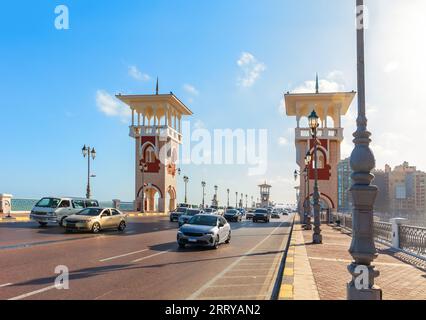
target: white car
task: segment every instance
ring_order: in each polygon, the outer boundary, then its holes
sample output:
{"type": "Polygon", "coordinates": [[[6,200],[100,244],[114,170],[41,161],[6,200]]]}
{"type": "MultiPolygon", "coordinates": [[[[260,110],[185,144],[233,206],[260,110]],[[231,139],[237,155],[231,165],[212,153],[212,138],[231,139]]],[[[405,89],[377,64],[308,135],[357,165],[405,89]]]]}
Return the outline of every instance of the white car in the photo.
{"type": "Polygon", "coordinates": [[[40,226],[45,226],[49,223],[57,223],[62,227],[64,219],[79,212],[84,209],[90,207],[99,207],[99,203],[97,200],[93,200],[80,198],[54,197],[46,197],[39,200],[32,210],[30,214],[31,219],[38,222],[40,226]]]}

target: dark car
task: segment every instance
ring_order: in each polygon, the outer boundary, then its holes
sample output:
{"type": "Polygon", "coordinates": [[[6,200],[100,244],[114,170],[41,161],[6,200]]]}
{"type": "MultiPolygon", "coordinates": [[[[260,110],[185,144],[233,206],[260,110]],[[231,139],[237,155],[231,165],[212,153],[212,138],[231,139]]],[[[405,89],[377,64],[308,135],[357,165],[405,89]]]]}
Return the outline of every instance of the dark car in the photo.
{"type": "Polygon", "coordinates": [[[180,216],[178,221],[179,227],[180,227],[184,225],[194,216],[200,214],[204,214],[204,211],[199,209],[187,209],[185,213],[180,216]]]}
{"type": "Polygon", "coordinates": [[[183,214],[185,214],[188,209],[185,207],[178,207],[178,208],[170,213],[170,222],[178,221],[180,216],[183,214]]]}
{"type": "Polygon", "coordinates": [[[241,222],[242,220],[242,216],[239,210],[235,209],[229,209],[225,211],[224,218],[228,221],[241,222]]]}
{"type": "Polygon", "coordinates": [[[269,223],[271,218],[271,214],[268,209],[256,209],[255,213],[254,211],[253,222],[255,223],[259,221],[263,221],[267,223],[269,223]]]}

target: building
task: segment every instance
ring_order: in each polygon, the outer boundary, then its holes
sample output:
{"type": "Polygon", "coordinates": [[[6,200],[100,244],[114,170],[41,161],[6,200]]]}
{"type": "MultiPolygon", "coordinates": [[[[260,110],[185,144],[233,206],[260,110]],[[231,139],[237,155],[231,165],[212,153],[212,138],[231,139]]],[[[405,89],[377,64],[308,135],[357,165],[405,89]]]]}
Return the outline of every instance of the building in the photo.
{"type": "MultiPolygon", "coordinates": [[[[258,186],[260,189],[260,207],[265,208],[271,206],[272,204],[270,200],[270,189],[273,187],[265,182],[265,183],[258,186]]],[[[242,198],[241,201],[240,206],[242,206],[242,198]]]]}
{"type": "MultiPolygon", "coordinates": [[[[337,168],[341,158],[340,150],[343,139],[343,129],[341,125],[341,117],[346,114],[356,94],[355,92],[326,93],[319,93],[318,88],[315,93],[285,94],[285,98],[286,116],[295,116],[297,125],[295,130],[296,162],[300,168],[299,172],[303,172],[305,168],[305,157],[307,153],[313,154],[315,144],[311,134],[307,118],[314,109],[320,118],[320,126],[317,131],[317,141],[319,141],[318,152],[318,182],[320,194],[320,200],[322,208],[333,211],[337,211],[338,205],[338,175],[337,168]]],[[[309,191],[306,198],[312,197],[315,177],[313,160],[309,166],[309,191]]],[[[305,190],[305,179],[303,175],[300,175],[300,190],[305,190]]],[[[305,197],[299,201],[304,202],[305,197]]],[[[317,88],[319,87],[317,80],[317,88]]]]}
{"type": "Polygon", "coordinates": [[[352,202],[350,190],[352,183],[351,175],[352,171],[350,165],[350,158],[347,158],[339,162],[337,170],[338,178],[338,212],[347,212],[351,211],[352,207],[352,202]]]}
{"type": "Polygon", "coordinates": [[[396,166],[393,170],[389,172],[389,180],[390,210],[395,213],[406,214],[412,214],[415,210],[415,185],[415,175],[417,171],[416,167],[410,166],[406,161],[402,165],[396,166]]]}
{"type": "Polygon", "coordinates": [[[130,107],[132,116],[129,136],[135,139],[135,210],[150,212],[166,212],[176,208],[177,172],[176,164],[178,159],[179,147],[182,142],[181,123],[183,116],[188,116],[193,114],[173,93],[167,94],[158,94],[158,82],[156,95],[117,95],[116,97],[130,107]]]}
{"type": "Polygon", "coordinates": [[[389,184],[389,173],[392,169],[387,164],[385,170],[375,170],[372,172],[374,176],[373,184],[378,187],[378,192],[377,197],[375,203],[375,212],[384,213],[389,212],[390,203],[389,184]]]}

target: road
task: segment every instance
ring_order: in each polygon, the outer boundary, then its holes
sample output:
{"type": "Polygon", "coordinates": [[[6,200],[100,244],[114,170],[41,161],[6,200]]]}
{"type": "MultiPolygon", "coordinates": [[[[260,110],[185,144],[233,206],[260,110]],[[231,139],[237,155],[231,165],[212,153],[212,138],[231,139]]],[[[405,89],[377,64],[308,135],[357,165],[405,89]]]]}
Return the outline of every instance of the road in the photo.
{"type": "Polygon", "coordinates": [[[176,241],[177,224],[169,222],[167,217],[130,218],[125,234],[114,231],[107,231],[95,236],[89,233],[65,234],[62,228],[54,226],[42,228],[33,223],[8,223],[0,224],[0,299],[65,300],[73,299],[94,300],[98,299],[105,300],[138,299],[149,300],[220,299],[270,299],[276,276],[288,239],[292,217],[286,217],[273,220],[268,224],[246,221],[231,224],[233,235],[231,243],[222,245],[218,250],[191,247],[179,250],[176,241]],[[57,266],[66,266],[69,271],[69,289],[56,289],[55,284],[57,266]]]}

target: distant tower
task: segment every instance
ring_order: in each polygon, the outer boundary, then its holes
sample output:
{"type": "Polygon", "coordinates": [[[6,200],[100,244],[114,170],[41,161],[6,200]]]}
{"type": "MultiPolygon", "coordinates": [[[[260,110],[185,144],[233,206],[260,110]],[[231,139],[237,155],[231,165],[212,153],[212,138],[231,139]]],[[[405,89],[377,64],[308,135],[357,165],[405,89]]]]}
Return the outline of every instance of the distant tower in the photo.
{"type": "Polygon", "coordinates": [[[258,186],[260,189],[260,206],[262,207],[266,207],[270,206],[271,202],[270,201],[270,189],[273,187],[265,182],[264,184],[258,186]]]}
{"type": "MultiPolygon", "coordinates": [[[[314,143],[310,131],[307,118],[314,109],[320,118],[320,127],[318,130],[318,168],[319,190],[321,194],[320,201],[323,209],[327,209],[336,210],[338,202],[338,179],[337,170],[338,164],[341,159],[340,147],[343,140],[343,129],[341,125],[341,117],[346,114],[356,94],[355,92],[330,93],[320,93],[318,79],[317,77],[316,86],[316,93],[310,93],[294,94],[286,93],[285,98],[286,112],[287,116],[296,116],[297,126],[295,130],[296,160],[302,173],[305,168],[305,156],[309,151],[313,156],[314,143]]],[[[314,182],[314,165],[312,160],[309,170],[310,187],[309,194],[312,198],[314,182]]],[[[300,200],[299,206],[303,206],[305,185],[305,178],[301,174],[300,181],[300,200]]]]}
{"type": "Polygon", "coordinates": [[[176,164],[179,152],[179,146],[182,142],[182,116],[192,115],[191,110],[184,105],[173,93],[167,94],[158,94],[158,81],[155,95],[117,95],[116,97],[131,108],[132,118],[129,135],[135,139],[135,210],[141,211],[142,207],[142,192],[144,192],[144,208],[146,212],[166,212],[175,209],[176,204],[177,174],[176,164]],[[145,170],[141,170],[141,164],[145,164],[145,170]],[[141,185],[144,180],[144,187],[141,185]]]}

